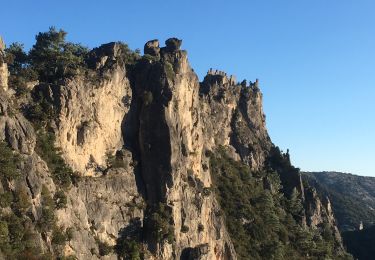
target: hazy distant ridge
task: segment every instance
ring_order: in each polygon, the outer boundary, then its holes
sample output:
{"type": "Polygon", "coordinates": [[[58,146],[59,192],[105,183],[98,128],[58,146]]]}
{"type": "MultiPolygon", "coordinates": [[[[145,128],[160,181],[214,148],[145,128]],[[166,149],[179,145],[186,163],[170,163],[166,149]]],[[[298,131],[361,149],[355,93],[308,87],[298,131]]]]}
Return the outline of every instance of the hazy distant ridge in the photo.
{"type": "Polygon", "coordinates": [[[355,175],[346,173],[334,172],[304,172],[303,175],[308,182],[316,187],[317,189],[330,197],[332,203],[335,216],[337,218],[340,231],[354,230],[359,228],[360,223],[363,222],[364,227],[369,226],[375,223],[375,177],[368,177],[355,175]]]}

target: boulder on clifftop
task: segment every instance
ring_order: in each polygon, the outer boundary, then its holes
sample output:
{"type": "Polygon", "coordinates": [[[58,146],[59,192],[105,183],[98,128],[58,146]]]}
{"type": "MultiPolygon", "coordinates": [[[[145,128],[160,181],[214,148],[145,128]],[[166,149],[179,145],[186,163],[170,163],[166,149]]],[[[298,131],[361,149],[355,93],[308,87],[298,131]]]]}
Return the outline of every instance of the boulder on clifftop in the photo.
{"type": "Polygon", "coordinates": [[[156,40],[151,40],[146,43],[144,47],[144,54],[146,54],[154,56],[158,56],[160,53],[159,41],[155,39],[156,40]]]}
{"type": "Polygon", "coordinates": [[[182,40],[175,38],[170,38],[165,41],[166,47],[167,50],[172,52],[180,50],[181,44],[182,44],[182,40]]]}

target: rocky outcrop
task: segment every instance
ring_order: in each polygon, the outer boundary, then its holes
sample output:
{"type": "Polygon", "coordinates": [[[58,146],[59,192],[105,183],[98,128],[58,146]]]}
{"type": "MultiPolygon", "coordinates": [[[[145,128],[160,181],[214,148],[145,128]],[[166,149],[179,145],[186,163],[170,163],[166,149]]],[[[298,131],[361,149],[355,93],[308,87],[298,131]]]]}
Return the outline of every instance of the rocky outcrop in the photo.
{"type": "Polygon", "coordinates": [[[157,40],[151,40],[146,43],[144,47],[144,54],[154,56],[159,57],[160,52],[159,41],[157,40]]]}
{"type": "MultiPolygon", "coordinates": [[[[35,148],[37,137],[32,125],[18,111],[13,111],[12,101],[6,93],[0,93],[0,139],[6,141],[24,160],[20,168],[24,174],[17,187],[27,187],[27,198],[32,202],[24,216],[32,223],[38,223],[43,217],[46,190],[54,196],[63,190],[66,197],[66,206],[56,209],[56,226],[60,231],[72,233],[69,241],[57,249],[52,245],[53,231],[36,231],[39,246],[43,252],[57,253],[60,249],[65,256],[74,255],[80,259],[118,259],[113,250],[103,257],[102,245],[114,246],[135,231],[142,239],[140,246],[148,259],[181,259],[222,260],[238,259],[227,231],[220,207],[214,195],[209,158],[210,152],[223,145],[233,159],[242,161],[255,171],[264,169],[267,159],[272,153],[273,145],[267,132],[258,80],[254,83],[237,83],[234,76],[229,77],[223,72],[210,70],[201,84],[189,64],[186,51],[180,49],[182,41],[176,38],[166,40],[166,46],[160,48],[158,40],[148,41],[144,47],[145,56],[130,65],[124,46],[119,43],[110,43],[94,49],[87,55],[85,71],[56,83],[40,83],[32,89],[33,102],[47,102],[51,108],[53,116],[49,118],[48,128],[56,138],[55,146],[59,147],[65,162],[72,170],[73,186],[59,187],[53,168],[47,164],[50,160],[43,161],[35,148]],[[119,164],[110,161],[121,159],[119,164]],[[166,230],[168,234],[158,235],[166,230]]],[[[335,226],[329,202],[323,205],[315,193],[308,193],[306,209],[309,227],[317,227],[323,223],[335,226]]],[[[304,189],[299,174],[294,174],[289,188],[297,188],[305,201],[304,189]]],[[[262,184],[267,189],[274,190],[270,182],[264,179],[262,184]]],[[[7,188],[0,186],[0,193],[7,188]]],[[[38,129],[37,133],[41,134],[43,129],[38,129]]]]}
{"type": "Polygon", "coordinates": [[[204,120],[205,130],[204,137],[207,148],[212,149],[220,145],[227,146],[233,150],[233,156],[242,160],[251,166],[255,170],[262,168],[272,144],[267,132],[265,122],[265,116],[263,112],[262,95],[258,88],[254,86],[241,86],[240,84],[232,85],[231,80],[228,79],[225,73],[222,73],[209,71],[201,85],[200,90],[201,95],[202,117],[204,120]]]}
{"type": "MultiPolygon", "coordinates": [[[[125,230],[126,227],[134,223],[139,223],[141,228],[143,220],[144,201],[139,193],[138,193],[132,167],[128,165],[125,168],[112,170],[108,172],[106,177],[95,178],[87,177],[80,181],[78,185],[69,190],[67,207],[57,211],[59,227],[64,230],[71,230],[73,234],[73,238],[64,248],[66,255],[74,254],[80,259],[101,259],[98,247],[100,243],[105,243],[111,246],[115,246],[117,240],[125,230]]],[[[116,254],[111,254],[105,259],[117,259],[116,254]]]]}
{"type": "Polygon", "coordinates": [[[203,169],[202,165],[207,161],[204,154],[204,134],[200,109],[199,86],[198,78],[189,65],[186,52],[179,50],[182,41],[175,39],[166,40],[166,47],[161,48],[161,55],[160,60],[145,60],[135,68],[134,87],[139,98],[139,142],[141,159],[142,177],[145,184],[146,197],[149,204],[164,203],[170,208],[172,221],[174,229],[174,241],[173,245],[163,242],[157,246],[153,245],[157,241],[150,241],[152,247],[156,248],[155,252],[159,259],[201,259],[235,259],[235,254],[221,217],[217,216],[219,207],[213,195],[202,192],[211,187],[211,179],[208,169],[203,169]]]}
{"type": "Polygon", "coordinates": [[[310,227],[316,229],[320,228],[321,229],[329,229],[333,234],[337,243],[335,243],[335,246],[339,252],[340,251],[345,252],[343,245],[342,238],[338,229],[337,226],[336,220],[333,213],[331,203],[328,197],[320,198],[315,188],[310,187],[305,189],[305,201],[304,201],[306,220],[306,224],[310,227]]]}
{"type": "Polygon", "coordinates": [[[8,73],[9,75],[7,64],[6,62],[4,48],[5,50],[5,45],[0,35],[0,88],[4,89],[2,90],[7,90],[8,88],[8,73]]]}
{"type": "Polygon", "coordinates": [[[4,90],[0,90],[0,140],[5,141],[15,150],[25,154],[32,154],[34,149],[36,140],[33,128],[29,121],[26,120],[23,115],[12,106],[12,101],[4,90]]]}
{"type": "Polygon", "coordinates": [[[179,51],[182,43],[182,40],[175,38],[169,38],[171,39],[167,39],[165,43],[166,45],[165,50],[166,48],[167,52],[172,52],[179,51]]]}
{"type": "Polygon", "coordinates": [[[122,128],[123,124],[130,107],[132,96],[132,91],[126,75],[126,71],[125,67],[118,63],[116,63],[116,59],[121,56],[121,50],[118,44],[106,44],[94,50],[90,54],[90,61],[96,69],[105,68],[99,75],[93,74],[88,77],[79,76],[66,80],[63,84],[59,85],[42,84],[36,87],[34,92],[42,92],[42,95],[53,103],[57,111],[56,126],[56,138],[57,144],[62,150],[64,157],[71,167],[85,176],[99,174],[107,167],[106,162],[108,154],[113,154],[124,146],[122,128]]]}

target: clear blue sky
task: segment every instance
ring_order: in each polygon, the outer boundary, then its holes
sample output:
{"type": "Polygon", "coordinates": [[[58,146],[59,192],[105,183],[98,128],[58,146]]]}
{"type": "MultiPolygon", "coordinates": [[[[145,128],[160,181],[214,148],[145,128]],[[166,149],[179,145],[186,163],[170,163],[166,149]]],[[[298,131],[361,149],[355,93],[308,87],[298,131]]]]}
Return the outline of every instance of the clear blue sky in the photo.
{"type": "Polygon", "coordinates": [[[260,79],[268,128],[272,140],[284,150],[289,148],[294,164],[304,170],[334,170],[375,176],[375,119],[375,0],[250,0],[236,1],[210,0],[116,1],[70,0],[60,1],[34,0],[1,2],[1,22],[0,33],[8,43],[15,41],[23,42],[28,49],[33,44],[35,34],[40,31],[46,31],[51,24],[69,32],[68,40],[94,47],[107,42],[120,40],[128,43],[131,48],[142,48],[147,40],[157,38],[163,41],[173,35],[183,39],[183,48],[188,49],[190,62],[201,79],[209,68],[217,68],[236,75],[238,79],[260,79]]]}

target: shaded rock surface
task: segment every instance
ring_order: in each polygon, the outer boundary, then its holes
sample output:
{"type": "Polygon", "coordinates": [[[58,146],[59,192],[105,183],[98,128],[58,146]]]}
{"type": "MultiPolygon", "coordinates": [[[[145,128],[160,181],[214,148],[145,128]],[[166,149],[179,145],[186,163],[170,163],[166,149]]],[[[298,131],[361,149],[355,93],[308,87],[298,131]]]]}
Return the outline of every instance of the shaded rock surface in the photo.
{"type": "Polygon", "coordinates": [[[159,42],[158,40],[151,40],[146,43],[144,47],[144,54],[146,54],[154,56],[159,56],[160,51],[159,42]]]}

